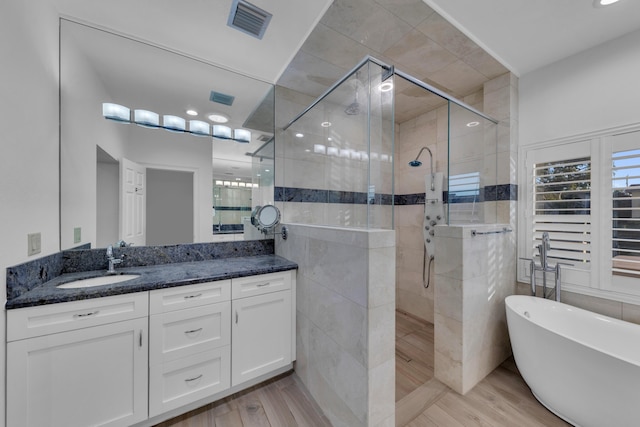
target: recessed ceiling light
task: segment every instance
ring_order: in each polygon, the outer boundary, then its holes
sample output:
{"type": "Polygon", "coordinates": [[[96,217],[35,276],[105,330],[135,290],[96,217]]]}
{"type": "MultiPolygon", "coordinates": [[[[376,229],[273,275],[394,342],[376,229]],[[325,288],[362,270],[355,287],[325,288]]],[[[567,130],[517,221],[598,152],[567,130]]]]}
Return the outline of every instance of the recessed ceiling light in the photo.
{"type": "Polygon", "coordinates": [[[328,137],[327,139],[328,141],[332,141],[332,137],[328,137]]]}
{"type": "Polygon", "coordinates": [[[323,127],[330,127],[332,125],[331,122],[325,121],[326,122],[322,122],[321,125],[323,127]]]}
{"type": "Polygon", "coordinates": [[[304,134],[300,133],[296,133],[295,135],[297,138],[301,138],[304,137],[304,134]]]}
{"type": "Polygon", "coordinates": [[[270,170],[269,169],[265,169],[265,172],[270,172],[270,170]]]}
{"type": "Polygon", "coordinates": [[[383,83],[379,85],[379,90],[382,92],[387,92],[393,89],[393,83],[391,82],[383,82],[383,83]]]}
{"type": "Polygon", "coordinates": [[[192,116],[197,116],[198,114],[198,112],[197,111],[192,109],[188,109],[187,111],[186,109],[186,114],[192,116]]]}
{"type": "Polygon", "coordinates": [[[306,149],[303,151],[307,152],[311,152],[311,150],[310,149],[306,149]]]}
{"type": "Polygon", "coordinates": [[[466,124],[467,127],[474,127],[479,125],[481,123],[477,121],[473,121],[466,124]]]}
{"type": "Polygon", "coordinates": [[[594,0],[594,7],[599,8],[611,5],[619,1],[620,0],[594,0]]]}
{"type": "Polygon", "coordinates": [[[209,120],[210,120],[216,123],[227,123],[229,120],[229,118],[223,115],[219,114],[212,114],[208,116],[209,120]]]}

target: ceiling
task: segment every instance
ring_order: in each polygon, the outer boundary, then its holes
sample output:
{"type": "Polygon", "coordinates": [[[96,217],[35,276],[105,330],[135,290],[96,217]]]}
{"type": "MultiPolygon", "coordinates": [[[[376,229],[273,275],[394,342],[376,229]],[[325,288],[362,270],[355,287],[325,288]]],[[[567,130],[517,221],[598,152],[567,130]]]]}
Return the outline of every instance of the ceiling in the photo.
{"type": "MultiPolygon", "coordinates": [[[[590,0],[395,0],[252,0],[253,4],[274,14],[263,40],[259,40],[231,28],[226,25],[232,0],[186,0],[179,2],[164,0],[114,0],[107,2],[95,0],[55,0],[61,14],[184,54],[267,82],[274,83],[314,97],[321,94],[366,55],[371,55],[419,79],[460,99],[479,90],[485,82],[509,71],[521,75],[560,59],[640,28],[640,1],[624,0],[607,8],[594,8],[590,0]]],[[[409,112],[396,111],[405,120],[409,112]]],[[[415,113],[416,102],[407,105],[415,113]]],[[[411,94],[398,94],[411,98],[411,94]]]]}
{"type": "Polygon", "coordinates": [[[273,15],[264,37],[260,40],[227,26],[227,21],[231,8],[232,0],[183,0],[179,1],[161,0],[53,0],[62,16],[108,29],[114,32],[185,54],[215,65],[221,65],[228,69],[271,83],[275,82],[329,5],[332,0],[250,0],[251,3],[273,15]]]}
{"type": "Polygon", "coordinates": [[[462,0],[423,0],[429,5],[491,54],[514,73],[520,76],[554,62],[634,31],[640,29],[640,0],[622,0],[610,6],[597,8],[593,6],[593,0],[462,0]]]}

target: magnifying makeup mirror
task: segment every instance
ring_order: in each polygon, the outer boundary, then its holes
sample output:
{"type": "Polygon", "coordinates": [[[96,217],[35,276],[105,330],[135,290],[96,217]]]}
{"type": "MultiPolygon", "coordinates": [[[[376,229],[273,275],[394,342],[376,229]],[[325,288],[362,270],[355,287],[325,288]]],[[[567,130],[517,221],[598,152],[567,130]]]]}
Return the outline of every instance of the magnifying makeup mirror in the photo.
{"type": "MultiPolygon", "coordinates": [[[[281,215],[279,209],[273,205],[266,205],[264,206],[256,206],[253,210],[251,216],[251,224],[253,225],[266,235],[280,223],[281,215]]],[[[281,233],[271,233],[274,234],[281,234],[285,241],[287,237],[287,229],[283,225],[281,233]]]]}

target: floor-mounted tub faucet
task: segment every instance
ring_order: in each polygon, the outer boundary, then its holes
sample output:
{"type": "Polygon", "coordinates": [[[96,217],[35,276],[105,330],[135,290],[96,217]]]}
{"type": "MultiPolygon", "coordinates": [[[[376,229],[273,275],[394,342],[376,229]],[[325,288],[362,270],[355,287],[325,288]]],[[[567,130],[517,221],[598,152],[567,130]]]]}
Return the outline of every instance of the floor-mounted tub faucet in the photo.
{"type": "Polygon", "coordinates": [[[530,261],[530,276],[531,292],[534,297],[536,294],[536,286],[535,271],[542,271],[543,285],[543,298],[548,298],[555,290],[555,300],[560,302],[561,296],[561,265],[573,265],[573,264],[557,262],[555,266],[548,266],[548,251],[551,251],[549,232],[544,232],[542,236],[542,240],[541,244],[537,246],[540,258],[540,266],[536,265],[534,259],[523,258],[526,260],[530,261]],[[547,288],[546,273],[550,272],[554,274],[555,287],[547,295],[547,288]]]}
{"type": "Polygon", "coordinates": [[[123,262],[123,258],[115,258],[113,255],[113,249],[112,245],[108,245],[106,253],[108,261],[108,267],[107,274],[116,274],[115,265],[123,262]]]}

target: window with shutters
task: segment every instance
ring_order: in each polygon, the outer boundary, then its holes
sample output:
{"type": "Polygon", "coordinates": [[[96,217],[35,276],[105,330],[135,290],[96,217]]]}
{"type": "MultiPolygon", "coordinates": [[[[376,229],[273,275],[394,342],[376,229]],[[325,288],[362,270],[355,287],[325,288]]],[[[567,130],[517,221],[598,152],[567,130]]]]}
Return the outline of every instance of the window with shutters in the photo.
{"type": "MultiPolygon", "coordinates": [[[[544,232],[549,233],[551,249],[548,253],[548,264],[554,266],[557,262],[569,264],[563,270],[562,284],[568,290],[587,293],[622,300],[630,296],[635,300],[640,294],[640,126],[625,128],[624,132],[604,132],[589,139],[556,141],[525,148],[521,153],[524,158],[524,167],[521,172],[522,192],[520,208],[524,215],[519,224],[519,257],[532,258],[540,265],[538,250],[544,232]]],[[[520,260],[518,278],[522,281],[529,281],[528,263],[520,260]]]]}

